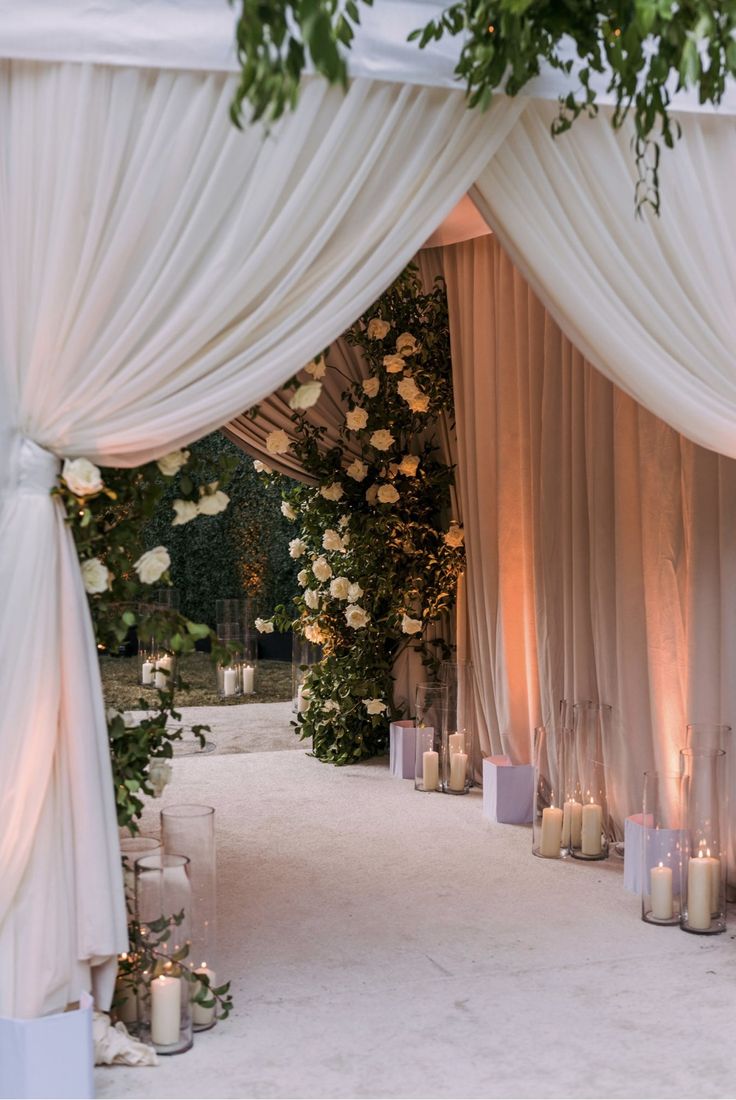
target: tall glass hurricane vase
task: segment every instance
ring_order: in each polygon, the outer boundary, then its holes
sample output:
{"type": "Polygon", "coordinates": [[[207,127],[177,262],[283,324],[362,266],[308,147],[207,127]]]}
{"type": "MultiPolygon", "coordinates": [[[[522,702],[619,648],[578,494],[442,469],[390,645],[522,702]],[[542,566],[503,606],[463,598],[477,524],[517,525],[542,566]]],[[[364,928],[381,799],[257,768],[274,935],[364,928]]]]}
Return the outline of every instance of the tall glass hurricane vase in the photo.
{"type": "Polygon", "coordinates": [[[681,749],[681,820],[683,828],[681,866],[682,903],[680,921],[683,930],[701,934],[721,933],[726,930],[726,911],[725,892],[728,828],[728,801],[726,783],[726,753],[722,748],[681,749]]]}
{"type": "Polygon", "coordinates": [[[443,780],[443,789],[450,793],[466,793],[472,784],[477,763],[479,767],[479,743],[470,725],[472,710],[472,665],[465,660],[443,662],[440,671],[440,683],[447,688],[447,742],[444,752],[446,770],[443,780]]]}
{"type": "Polygon", "coordinates": [[[415,789],[423,792],[440,791],[442,778],[444,774],[444,760],[443,751],[446,744],[447,718],[447,686],[436,683],[420,683],[416,690],[416,747],[415,770],[415,789]]]}
{"type": "Polygon", "coordinates": [[[646,922],[663,926],[679,923],[681,898],[681,866],[682,832],[680,826],[680,773],[645,772],[644,777],[641,840],[642,919],[646,922]]]}

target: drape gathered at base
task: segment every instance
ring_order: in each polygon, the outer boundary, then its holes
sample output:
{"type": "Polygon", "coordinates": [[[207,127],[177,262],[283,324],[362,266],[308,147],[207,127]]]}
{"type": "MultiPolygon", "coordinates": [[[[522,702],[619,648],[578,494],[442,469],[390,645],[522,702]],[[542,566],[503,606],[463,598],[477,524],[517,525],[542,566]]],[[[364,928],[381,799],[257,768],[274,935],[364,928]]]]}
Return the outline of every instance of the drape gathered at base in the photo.
{"type": "Polygon", "coordinates": [[[461,93],[355,81],[346,95],[315,80],[305,83],[298,111],[281,120],[265,138],[257,126],[237,133],[227,117],[234,79],[225,76],[15,61],[0,66],[0,487],[0,647],[0,1015],[30,1016],[62,1007],[88,985],[89,969],[127,947],[111,776],[97,658],[74,546],[50,493],[60,456],[83,455],[98,463],[133,467],[211,430],[274,390],[357,317],[397,273],[467,188],[522,108],[500,100],[491,120],[468,114],[461,93]]]}

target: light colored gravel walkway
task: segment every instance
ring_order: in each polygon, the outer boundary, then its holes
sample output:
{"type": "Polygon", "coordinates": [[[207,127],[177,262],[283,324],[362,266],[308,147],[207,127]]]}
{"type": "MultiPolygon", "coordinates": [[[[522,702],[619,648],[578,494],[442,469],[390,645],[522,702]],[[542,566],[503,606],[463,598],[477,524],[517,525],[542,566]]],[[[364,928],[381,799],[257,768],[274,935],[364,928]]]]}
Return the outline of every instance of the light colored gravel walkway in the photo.
{"type": "MultiPolygon", "coordinates": [[[[254,703],[246,706],[232,707],[181,707],[180,711],[184,725],[203,724],[209,725],[212,732],[206,737],[215,744],[217,754],[251,753],[290,750],[310,751],[311,743],[299,739],[290,723],[295,717],[291,701],[271,703],[254,703]]],[[[139,717],[143,712],[133,712],[139,717]]]]}

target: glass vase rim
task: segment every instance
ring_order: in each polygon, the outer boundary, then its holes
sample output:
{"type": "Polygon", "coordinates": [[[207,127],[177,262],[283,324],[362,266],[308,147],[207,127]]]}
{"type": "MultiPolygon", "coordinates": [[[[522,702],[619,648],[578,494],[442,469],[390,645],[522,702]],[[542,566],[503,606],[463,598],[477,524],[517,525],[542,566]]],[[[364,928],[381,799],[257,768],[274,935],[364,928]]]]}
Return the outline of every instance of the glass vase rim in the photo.
{"type": "Polygon", "coordinates": [[[572,704],[573,709],[580,709],[584,708],[589,709],[593,709],[603,711],[610,711],[613,709],[611,704],[595,702],[591,700],[580,700],[572,704]]]}
{"type": "Polygon", "coordinates": [[[138,834],[134,836],[127,836],[119,837],[119,842],[121,850],[122,851],[125,844],[144,842],[144,847],[154,845],[160,848],[162,845],[162,841],[158,838],[144,834],[138,834]],[[147,846],[146,842],[151,842],[147,846]]]}
{"type": "Polygon", "coordinates": [[[722,723],[696,722],[686,723],[686,730],[702,730],[707,729],[713,731],[717,730],[727,732],[732,732],[732,726],[728,724],[722,723]]]}
{"type": "Polygon", "coordinates": [[[178,817],[185,818],[208,817],[215,813],[215,808],[205,804],[183,803],[162,807],[160,812],[161,816],[178,817]]]}
{"type": "Polygon", "coordinates": [[[645,770],[643,773],[644,778],[654,778],[675,779],[679,780],[681,777],[681,773],[677,771],[667,770],[668,771],[652,769],[650,770],[645,770]]]}
{"type": "Polygon", "coordinates": [[[723,757],[727,755],[727,750],[719,747],[708,748],[708,747],[695,748],[691,747],[684,747],[679,750],[680,757],[711,757],[709,758],[723,757]]]}
{"type": "Polygon", "coordinates": [[[158,871],[162,872],[177,868],[186,868],[190,863],[190,857],[172,853],[166,853],[162,851],[158,854],[152,854],[141,857],[135,860],[135,866],[136,870],[150,871],[158,871]]]}

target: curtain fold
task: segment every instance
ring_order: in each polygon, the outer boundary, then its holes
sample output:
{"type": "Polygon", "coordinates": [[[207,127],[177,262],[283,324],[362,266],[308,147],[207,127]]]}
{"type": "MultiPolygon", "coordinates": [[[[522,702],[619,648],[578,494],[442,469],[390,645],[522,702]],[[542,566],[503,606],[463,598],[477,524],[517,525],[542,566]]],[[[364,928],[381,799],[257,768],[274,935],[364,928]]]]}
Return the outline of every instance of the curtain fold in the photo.
{"type": "Polygon", "coordinates": [[[303,87],[299,109],[278,122],[266,137],[257,126],[237,133],[227,117],[234,78],[216,75],[15,62],[0,65],[0,442],[0,648],[0,744],[4,766],[0,776],[0,1015],[29,1016],[62,1008],[89,985],[89,969],[126,948],[125,917],[110,766],[97,658],[74,546],[50,493],[61,457],[83,455],[102,465],[136,466],[206,433],[270,393],[357,317],[399,271],[468,187],[520,113],[523,105],[499,101],[491,120],[467,113],[462,93],[355,81],[346,95],[313,79],[303,87]]]}

